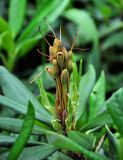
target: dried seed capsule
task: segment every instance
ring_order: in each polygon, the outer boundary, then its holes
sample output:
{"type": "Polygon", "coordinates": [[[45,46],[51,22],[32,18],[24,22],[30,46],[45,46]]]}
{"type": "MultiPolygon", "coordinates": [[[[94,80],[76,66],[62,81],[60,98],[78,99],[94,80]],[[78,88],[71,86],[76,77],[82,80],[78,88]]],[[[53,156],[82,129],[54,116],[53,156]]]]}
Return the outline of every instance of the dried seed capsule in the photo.
{"type": "Polygon", "coordinates": [[[54,76],[57,77],[59,73],[59,68],[57,62],[57,60],[55,59],[53,59],[53,66],[54,70],[53,68],[54,72],[54,76]]]}
{"type": "Polygon", "coordinates": [[[57,55],[57,61],[60,68],[61,69],[63,69],[64,65],[64,56],[63,52],[58,52],[57,55]]]}
{"type": "Polygon", "coordinates": [[[68,83],[69,75],[68,70],[66,69],[64,69],[61,74],[61,83],[63,84],[67,84],[68,83]]]}
{"type": "Polygon", "coordinates": [[[68,54],[66,48],[64,46],[62,49],[63,55],[64,53],[65,62],[67,62],[68,58],[68,54]]]}
{"type": "Polygon", "coordinates": [[[53,67],[48,67],[44,68],[46,69],[50,76],[54,79],[55,77],[54,76],[54,72],[53,67]]]}
{"type": "Polygon", "coordinates": [[[62,44],[60,40],[56,38],[55,38],[53,46],[56,51],[56,53],[59,52],[63,51],[62,50],[62,44]]]}

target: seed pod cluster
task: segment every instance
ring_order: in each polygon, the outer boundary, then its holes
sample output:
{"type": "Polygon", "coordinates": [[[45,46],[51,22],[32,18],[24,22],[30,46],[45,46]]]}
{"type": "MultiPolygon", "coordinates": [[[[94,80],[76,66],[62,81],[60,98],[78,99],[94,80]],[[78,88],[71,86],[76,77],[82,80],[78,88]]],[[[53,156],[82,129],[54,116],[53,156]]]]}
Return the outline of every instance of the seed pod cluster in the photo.
{"type": "Polygon", "coordinates": [[[70,75],[72,71],[73,67],[72,60],[72,51],[67,51],[65,47],[64,47],[62,43],[59,39],[55,38],[53,45],[49,47],[50,61],[52,63],[53,67],[49,68],[49,67],[46,68],[48,72],[52,77],[55,80],[56,84],[56,114],[57,118],[61,121],[63,127],[65,127],[65,119],[67,116],[67,112],[68,98],[67,94],[69,90],[69,85],[70,75]],[[64,110],[66,114],[66,116],[62,116],[64,115],[64,110]]]}

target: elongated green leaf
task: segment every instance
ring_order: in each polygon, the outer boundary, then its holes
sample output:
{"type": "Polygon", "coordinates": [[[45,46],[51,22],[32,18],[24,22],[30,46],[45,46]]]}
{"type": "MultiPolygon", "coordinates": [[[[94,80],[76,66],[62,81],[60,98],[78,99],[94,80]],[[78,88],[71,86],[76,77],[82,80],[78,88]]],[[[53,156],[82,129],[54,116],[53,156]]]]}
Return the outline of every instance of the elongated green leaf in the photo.
{"type": "Polygon", "coordinates": [[[19,136],[17,137],[16,141],[13,146],[11,150],[10,151],[9,155],[8,156],[8,160],[16,160],[19,156],[28,140],[33,128],[35,116],[35,113],[34,108],[31,102],[29,102],[28,107],[27,114],[23,124],[22,129],[19,136]]]}
{"type": "Polygon", "coordinates": [[[103,156],[98,154],[99,153],[94,153],[91,151],[86,150],[85,148],[79,145],[75,142],[71,140],[70,139],[65,137],[65,136],[58,134],[54,132],[46,132],[48,140],[48,141],[56,147],[62,149],[63,149],[74,152],[84,154],[84,156],[90,159],[91,160],[108,160],[107,158],[103,156]]]}
{"type": "MultiPolygon", "coordinates": [[[[10,100],[14,102],[16,105],[16,101],[19,105],[24,106],[26,111],[26,109],[28,104],[28,101],[31,100],[31,101],[34,106],[36,111],[40,113],[37,113],[43,116],[40,116],[43,121],[50,123],[52,119],[51,115],[50,115],[38,101],[24,84],[18,79],[14,76],[7,70],[4,67],[0,66],[0,85],[2,89],[4,94],[8,100],[10,100]]],[[[17,108],[16,106],[12,106],[15,108],[19,110],[23,110],[21,108],[17,108]]]]}
{"type": "Polygon", "coordinates": [[[45,26],[44,24],[44,27],[41,23],[44,17],[47,17],[49,23],[52,23],[63,11],[67,5],[69,1],[70,0],[62,0],[64,1],[57,0],[53,0],[48,2],[48,7],[46,4],[44,7],[37,11],[37,13],[34,17],[32,21],[30,23],[26,29],[22,34],[19,39],[19,41],[22,41],[23,39],[27,39],[26,38],[31,36],[32,38],[31,34],[32,36],[32,29],[33,31],[33,36],[35,31],[36,35],[37,35],[37,29],[40,24],[41,24],[42,28],[46,27],[45,26]]]}
{"type": "MultiPolygon", "coordinates": [[[[0,104],[1,104],[9,108],[22,114],[26,114],[27,108],[27,107],[22,104],[19,104],[16,102],[3,96],[0,96],[0,104]]],[[[36,112],[36,119],[43,121],[47,121],[48,120],[46,116],[45,118],[45,115],[42,114],[37,111],[36,112]]]]}
{"type": "Polygon", "coordinates": [[[120,138],[118,142],[118,148],[117,146],[118,154],[118,160],[122,160],[123,158],[123,138],[120,138]]]}
{"type": "Polygon", "coordinates": [[[71,9],[67,10],[66,12],[64,12],[63,16],[68,19],[72,21],[78,25],[78,28],[82,28],[78,31],[80,31],[82,37],[86,39],[82,39],[88,41],[92,40],[93,41],[97,40],[97,30],[92,18],[90,16],[87,12],[83,10],[84,11],[77,9],[71,9]],[[79,18],[76,18],[77,17],[79,18]]]}
{"type": "Polygon", "coordinates": [[[9,25],[12,31],[12,32],[13,37],[15,37],[20,30],[23,24],[24,18],[25,17],[26,5],[27,0],[10,0],[9,15],[9,25]]]}
{"type": "MultiPolygon", "coordinates": [[[[24,121],[20,119],[10,118],[0,118],[0,129],[5,130],[3,131],[7,131],[13,133],[20,133],[23,122],[24,121]]],[[[38,135],[43,134],[47,131],[45,130],[51,130],[51,128],[50,128],[44,124],[43,123],[42,127],[40,126],[34,125],[32,132],[32,134],[37,134],[35,135],[40,134],[38,135]]]]}
{"type": "Polygon", "coordinates": [[[69,138],[77,143],[81,146],[85,148],[86,149],[90,150],[91,148],[92,150],[95,144],[95,140],[96,140],[94,136],[81,133],[82,132],[72,131],[68,134],[68,136],[69,138]]]}
{"type": "Polygon", "coordinates": [[[43,86],[43,84],[42,79],[38,79],[38,85],[40,93],[40,98],[41,104],[45,107],[47,111],[51,113],[52,115],[56,115],[55,114],[54,106],[53,108],[50,103],[46,92],[43,86]]]}
{"type": "MultiPolygon", "coordinates": [[[[24,149],[18,158],[18,160],[43,160],[45,159],[50,155],[56,151],[56,148],[53,146],[49,144],[45,144],[45,143],[39,146],[35,146],[29,147],[24,148],[24,149]]],[[[6,152],[2,154],[1,154],[0,158],[7,159],[7,157],[9,153],[10,152],[6,152]]]]}
{"type": "MultiPolygon", "coordinates": [[[[0,136],[0,147],[12,147],[12,146],[16,141],[16,137],[9,136],[1,135],[0,136]]],[[[41,142],[29,140],[26,145],[27,146],[35,146],[40,145],[43,143],[41,142]]]]}
{"type": "Polygon", "coordinates": [[[77,109],[76,122],[76,126],[77,128],[81,128],[82,124],[82,122],[81,122],[83,114],[86,108],[85,108],[89,97],[92,91],[95,81],[96,75],[95,76],[95,71],[92,65],[90,65],[88,72],[83,76],[82,77],[80,81],[79,90],[79,105],[77,109]]]}
{"type": "Polygon", "coordinates": [[[123,136],[123,126],[122,128],[123,124],[123,88],[120,89],[112,95],[110,99],[108,100],[106,104],[107,106],[107,108],[114,122],[118,128],[119,131],[122,136],[123,136]]]}
{"type": "Polygon", "coordinates": [[[84,125],[80,130],[80,131],[84,131],[95,128],[100,126],[104,126],[106,124],[112,124],[113,122],[111,117],[109,113],[107,112],[109,111],[105,111],[103,112],[93,119],[84,125]]]}
{"type": "Polygon", "coordinates": [[[38,160],[43,160],[56,151],[56,148],[53,146],[49,144],[45,144],[41,146],[29,147],[25,148],[18,159],[19,160],[35,160],[33,159],[38,160]]]}
{"type": "Polygon", "coordinates": [[[102,71],[100,76],[95,86],[94,87],[93,91],[90,96],[89,105],[89,113],[90,111],[89,116],[89,118],[90,120],[96,116],[100,111],[100,109],[101,111],[103,106],[102,104],[104,103],[105,99],[105,92],[106,94],[105,85],[105,79],[104,72],[102,71]]]}
{"type": "Polygon", "coordinates": [[[109,129],[107,125],[105,126],[107,131],[109,142],[109,151],[110,159],[117,160],[118,159],[118,155],[117,151],[118,147],[118,142],[116,138],[109,129]]]}
{"type": "Polygon", "coordinates": [[[49,160],[73,160],[73,159],[58,151],[56,152],[47,158],[49,160]]]}

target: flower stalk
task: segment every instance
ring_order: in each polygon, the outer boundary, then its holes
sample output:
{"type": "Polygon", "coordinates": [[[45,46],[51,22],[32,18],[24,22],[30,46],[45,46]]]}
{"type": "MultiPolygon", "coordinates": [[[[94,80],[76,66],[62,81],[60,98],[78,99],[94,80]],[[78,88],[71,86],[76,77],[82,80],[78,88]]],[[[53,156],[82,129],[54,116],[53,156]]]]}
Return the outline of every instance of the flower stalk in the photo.
{"type": "Polygon", "coordinates": [[[70,76],[73,68],[72,59],[72,51],[67,51],[65,47],[64,47],[62,43],[59,39],[55,38],[53,45],[49,47],[50,59],[51,64],[52,62],[53,67],[46,67],[46,69],[48,72],[52,77],[55,80],[56,84],[56,100],[55,104],[56,118],[59,119],[60,122],[64,130],[66,128],[65,121],[68,115],[68,97],[70,76]]]}

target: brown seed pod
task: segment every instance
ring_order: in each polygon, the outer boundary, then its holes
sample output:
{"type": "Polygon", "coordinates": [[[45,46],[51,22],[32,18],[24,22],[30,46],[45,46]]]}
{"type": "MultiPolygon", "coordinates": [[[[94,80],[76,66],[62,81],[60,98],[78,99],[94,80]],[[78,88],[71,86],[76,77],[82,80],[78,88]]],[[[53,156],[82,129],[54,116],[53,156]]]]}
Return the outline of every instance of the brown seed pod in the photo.
{"type": "Polygon", "coordinates": [[[64,47],[62,47],[62,51],[64,55],[65,61],[66,63],[68,59],[68,54],[66,48],[64,47]]]}
{"type": "Polygon", "coordinates": [[[64,56],[63,52],[58,52],[57,55],[57,61],[60,68],[61,69],[63,69],[64,65],[64,56]]]}
{"type": "Polygon", "coordinates": [[[64,69],[61,74],[61,82],[63,85],[68,83],[69,75],[68,70],[66,69],[64,69]]]}
{"type": "Polygon", "coordinates": [[[49,66],[45,68],[46,71],[47,69],[47,71],[52,78],[54,79],[55,77],[54,76],[54,72],[53,67],[49,67],[49,66]]]}
{"type": "Polygon", "coordinates": [[[52,63],[53,61],[53,66],[54,70],[53,68],[54,72],[54,76],[57,77],[59,73],[59,69],[58,64],[56,59],[53,59],[52,63]]]}

